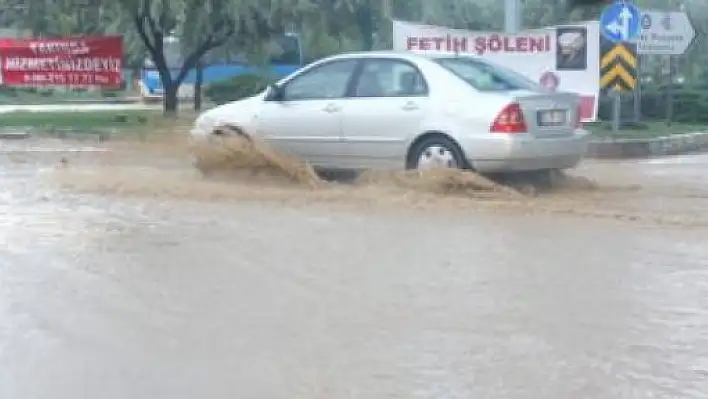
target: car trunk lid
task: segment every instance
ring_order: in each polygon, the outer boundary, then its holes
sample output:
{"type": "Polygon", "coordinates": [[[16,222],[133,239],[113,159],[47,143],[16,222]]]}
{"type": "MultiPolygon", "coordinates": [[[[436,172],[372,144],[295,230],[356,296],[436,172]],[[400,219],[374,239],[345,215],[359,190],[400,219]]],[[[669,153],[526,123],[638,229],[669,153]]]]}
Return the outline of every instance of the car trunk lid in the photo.
{"type": "Polygon", "coordinates": [[[528,133],[538,137],[555,137],[572,135],[578,125],[580,97],[572,93],[542,93],[527,91],[514,91],[509,93],[512,102],[517,102],[520,106],[528,129],[528,133]]]}

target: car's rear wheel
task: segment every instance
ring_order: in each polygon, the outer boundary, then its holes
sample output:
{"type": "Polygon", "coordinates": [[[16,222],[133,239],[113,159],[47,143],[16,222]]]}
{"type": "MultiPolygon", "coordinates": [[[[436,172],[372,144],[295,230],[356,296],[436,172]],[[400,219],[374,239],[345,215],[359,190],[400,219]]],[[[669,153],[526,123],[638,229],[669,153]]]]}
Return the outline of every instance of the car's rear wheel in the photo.
{"type": "Polygon", "coordinates": [[[424,170],[446,168],[463,169],[467,169],[467,162],[459,145],[449,138],[443,135],[432,135],[423,139],[414,145],[410,151],[407,162],[407,169],[413,169],[424,170]]]}

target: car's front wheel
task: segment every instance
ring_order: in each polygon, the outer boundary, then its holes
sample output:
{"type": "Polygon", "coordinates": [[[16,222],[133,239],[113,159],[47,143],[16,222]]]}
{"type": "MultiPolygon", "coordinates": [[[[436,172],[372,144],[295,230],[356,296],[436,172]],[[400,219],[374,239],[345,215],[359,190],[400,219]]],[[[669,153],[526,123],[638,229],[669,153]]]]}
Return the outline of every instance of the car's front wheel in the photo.
{"type": "Polygon", "coordinates": [[[467,162],[459,145],[449,138],[443,135],[432,135],[421,140],[412,147],[409,153],[407,164],[407,169],[414,169],[423,170],[444,168],[467,169],[467,162]]]}
{"type": "Polygon", "coordinates": [[[223,167],[230,153],[227,141],[239,137],[243,138],[246,142],[251,143],[250,139],[239,127],[226,126],[222,126],[216,128],[205,137],[192,141],[191,145],[193,165],[202,175],[209,175],[223,167]]]}

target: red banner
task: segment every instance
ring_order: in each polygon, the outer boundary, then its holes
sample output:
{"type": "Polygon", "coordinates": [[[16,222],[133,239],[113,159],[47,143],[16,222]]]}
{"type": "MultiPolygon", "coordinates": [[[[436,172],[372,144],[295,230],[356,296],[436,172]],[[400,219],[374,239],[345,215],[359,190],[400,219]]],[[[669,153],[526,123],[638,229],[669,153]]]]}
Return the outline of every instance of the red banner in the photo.
{"type": "Polygon", "coordinates": [[[105,37],[71,37],[55,39],[0,39],[0,56],[1,60],[0,75],[0,84],[11,86],[99,86],[109,88],[120,87],[122,77],[123,42],[121,36],[107,36],[105,37]]]}

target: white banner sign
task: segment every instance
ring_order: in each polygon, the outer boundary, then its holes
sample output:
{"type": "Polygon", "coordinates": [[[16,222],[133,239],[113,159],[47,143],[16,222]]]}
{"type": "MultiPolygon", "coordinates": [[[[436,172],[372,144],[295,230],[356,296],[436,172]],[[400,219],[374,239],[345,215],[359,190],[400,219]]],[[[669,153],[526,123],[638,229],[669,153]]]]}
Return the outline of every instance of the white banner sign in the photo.
{"type": "Polygon", "coordinates": [[[507,35],[498,33],[470,31],[398,21],[393,21],[393,49],[397,51],[430,52],[442,52],[457,53],[461,55],[475,55],[513,70],[551,90],[578,93],[582,98],[581,112],[584,121],[596,121],[599,90],[599,26],[597,22],[589,22],[525,31],[515,35],[507,35]]]}

